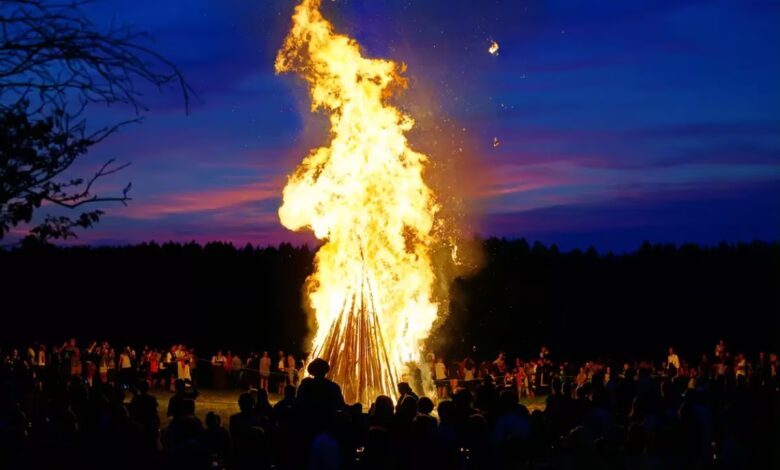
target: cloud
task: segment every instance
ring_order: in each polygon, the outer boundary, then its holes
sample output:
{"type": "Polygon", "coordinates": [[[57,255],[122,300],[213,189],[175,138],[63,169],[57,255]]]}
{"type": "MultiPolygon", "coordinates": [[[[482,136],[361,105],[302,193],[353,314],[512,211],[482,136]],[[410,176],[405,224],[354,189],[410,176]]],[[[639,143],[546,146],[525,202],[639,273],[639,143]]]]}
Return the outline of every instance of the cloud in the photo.
{"type": "Polygon", "coordinates": [[[205,212],[216,212],[242,206],[278,199],[281,193],[281,188],[278,183],[266,182],[261,182],[230,188],[215,189],[203,191],[194,191],[187,193],[175,193],[157,196],[134,203],[126,209],[121,211],[116,211],[117,214],[130,219],[157,219],[171,215],[184,214],[197,214],[205,212]]]}

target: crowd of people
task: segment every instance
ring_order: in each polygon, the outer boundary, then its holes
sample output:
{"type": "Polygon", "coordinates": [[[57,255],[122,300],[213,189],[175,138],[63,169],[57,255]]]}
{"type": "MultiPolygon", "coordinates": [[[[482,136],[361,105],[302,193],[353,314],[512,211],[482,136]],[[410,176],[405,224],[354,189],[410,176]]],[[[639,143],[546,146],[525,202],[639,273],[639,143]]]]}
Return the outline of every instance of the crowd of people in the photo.
{"type": "Polygon", "coordinates": [[[721,340],[711,354],[687,362],[670,347],[665,360],[614,364],[607,361],[571,362],[554,360],[545,347],[535,359],[508,361],[502,352],[492,361],[459,360],[450,362],[432,355],[404,375],[395,397],[378,396],[372,404],[345,404],[340,387],[326,377],[330,366],[320,358],[310,362],[304,375],[303,362],[280,350],[273,361],[267,352],[242,357],[227,350],[202,359],[182,344],[160,351],[148,347],[116,349],[106,342],[80,347],[74,339],[51,349],[39,344],[23,350],[0,351],[0,468],[167,468],[393,469],[636,468],[779,468],[780,454],[775,444],[780,436],[780,388],[777,355],[760,353],[753,357],[730,352],[721,340]],[[214,410],[198,409],[198,381],[207,376],[211,386],[240,388],[237,413],[225,424],[214,410]],[[157,399],[169,396],[154,389],[173,391],[163,411],[157,399]],[[531,412],[522,399],[545,403],[531,412]],[[279,393],[280,400],[272,405],[269,393],[279,393]]]}

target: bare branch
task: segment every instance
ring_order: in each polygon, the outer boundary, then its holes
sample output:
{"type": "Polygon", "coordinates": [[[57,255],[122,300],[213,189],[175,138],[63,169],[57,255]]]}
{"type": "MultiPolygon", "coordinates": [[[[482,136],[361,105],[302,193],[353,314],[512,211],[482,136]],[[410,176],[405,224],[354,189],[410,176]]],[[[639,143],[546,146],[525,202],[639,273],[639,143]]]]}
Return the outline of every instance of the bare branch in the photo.
{"type": "MultiPolygon", "coordinates": [[[[148,110],[143,102],[143,84],[161,90],[169,85],[180,89],[187,113],[192,92],[176,65],[148,46],[150,36],[127,25],[112,23],[105,28],[100,27],[84,15],[81,9],[89,0],[62,2],[46,0],[0,0],[0,240],[13,226],[30,221],[34,213],[46,202],[69,209],[97,203],[110,202],[128,204],[131,185],[127,184],[118,196],[93,194],[95,182],[123,170],[128,164],[116,165],[113,158],[102,165],[91,178],[62,180],[64,174],[78,158],[128,124],[142,122],[141,112],[148,110]],[[137,116],[90,131],[84,115],[89,104],[129,105],[137,116]]],[[[81,214],[78,218],[47,216],[43,223],[30,232],[44,238],[75,236],[73,228],[90,226],[100,220],[101,210],[81,214]]]]}

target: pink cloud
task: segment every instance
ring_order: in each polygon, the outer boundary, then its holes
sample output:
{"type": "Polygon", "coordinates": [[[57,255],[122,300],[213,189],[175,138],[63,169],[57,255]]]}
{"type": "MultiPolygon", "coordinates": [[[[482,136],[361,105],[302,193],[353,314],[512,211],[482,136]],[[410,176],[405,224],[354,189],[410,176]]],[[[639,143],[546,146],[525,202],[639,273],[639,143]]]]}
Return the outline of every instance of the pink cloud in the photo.
{"type": "Polygon", "coordinates": [[[575,183],[577,182],[572,170],[575,166],[571,161],[553,161],[544,164],[524,165],[506,164],[491,168],[489,177],[484,180],[478,189],[478,196],[485,199],[532,191],[575,183]]]}
{"type": "Polygon", "coordinates": [[[117,211],[118,215],[133,219],[156,219],[171,215],[223,210],[239,206],[278,198],[281,193],[281,185],[276,182],[261,182],[230,188],[225,188],[185,193],[177,193],[159,196],[151,198],[149,202],[141,201],[136,201],[125,210],[117,211]]]}

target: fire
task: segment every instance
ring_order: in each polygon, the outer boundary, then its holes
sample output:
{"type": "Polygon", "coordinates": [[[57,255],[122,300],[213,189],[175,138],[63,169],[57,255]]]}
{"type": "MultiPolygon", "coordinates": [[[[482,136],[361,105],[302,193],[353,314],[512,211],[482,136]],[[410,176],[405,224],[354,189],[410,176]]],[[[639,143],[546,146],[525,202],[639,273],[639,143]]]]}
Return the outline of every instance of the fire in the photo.
{"type": "Polygon", "coordinates": [[[330,359],[334,381],[354,381],[354,391],[344,390],[348,400],[366,400],[379,393],[395,396],[395,385],[406,362],[419,360],[422,346],[437,316],[438,305],[432,299],[435,277],[431,258],[440,209],[423,176],[428,157],[411,149],[404,134],[414,126],[414,120],[387,102],[389,97],[406,87],[404,64],[364,56],[357,41],[337,33],[319,10],[321,0],[303,0],[294,11],[292,28],[275,60],[276,72],[296,72],[308,83],[312,112],[323,111],[330,115],[330,144],[313,149],[287,180],[279,213],[281,223],[290,230],[310,229],[325,243],[316,254],[315,271],[306,282],[308,300],[316,318],[317,327],[312,346],[313,355],[330,359]]]}

